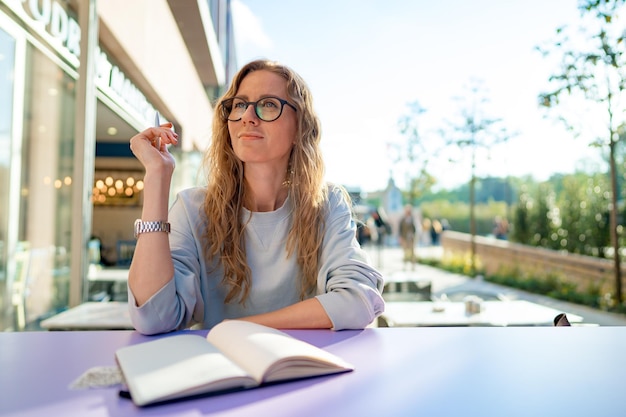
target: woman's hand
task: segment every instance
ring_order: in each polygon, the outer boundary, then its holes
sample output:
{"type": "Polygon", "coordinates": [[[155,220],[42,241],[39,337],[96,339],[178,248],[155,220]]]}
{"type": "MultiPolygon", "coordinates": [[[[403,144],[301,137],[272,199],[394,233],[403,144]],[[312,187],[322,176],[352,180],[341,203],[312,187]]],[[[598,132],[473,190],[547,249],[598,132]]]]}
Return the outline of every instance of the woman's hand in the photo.
{"type": "MultiPolygon", "coordinates": [[[[167,149],[167,144],[178,144],[178,135],[172,131],[172,123],[166,123],[156,127],[148,128],[131,138],[130,147],[133,153],[143,165],[146,171],[144,178],[143,205],[141,219],[145,221],[168,221],[168,201],[170,190],[170,185],[175,163],[173,156],[167,149]],[[160,149],[155,148],[160,136],[160,149]]],[[[138,238],[129,273],[128,283],[138,305],[142,305],[173,278],[174,271],[167,233],[146,233],[138,238]]]]}
{"type": "Polygon", "coordinates": [[[178,135],[172,131],[172,123],[162,123],[160,127],[154,127],[148,128],[134,136],[130,140],[130,147],[132,152],[145,168],[147,173],[150,171],[162,171],[172,174],[175,166],[175,161],[172,155],[167,148],[168,144],[178,144],[178,135]],[[159,137],[161,138],[160,143],[160,149],[155,148],[159,137]]]}

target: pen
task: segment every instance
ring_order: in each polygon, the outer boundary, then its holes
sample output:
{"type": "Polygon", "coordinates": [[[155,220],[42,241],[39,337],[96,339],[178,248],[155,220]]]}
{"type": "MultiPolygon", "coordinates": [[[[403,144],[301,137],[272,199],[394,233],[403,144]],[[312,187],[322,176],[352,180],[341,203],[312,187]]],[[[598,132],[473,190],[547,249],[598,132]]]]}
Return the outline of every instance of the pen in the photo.
{"type": "MultiPolygon", "coordinates": [[[[160,120],[158,111],[156,111],[155,114],[155,127],[160,127],[160,120]]],[[[156,139],[155,143],[155,147],[158,149],[156,150],[160,150],[161,143],[161,139],[160,136],[156,139]]]]}

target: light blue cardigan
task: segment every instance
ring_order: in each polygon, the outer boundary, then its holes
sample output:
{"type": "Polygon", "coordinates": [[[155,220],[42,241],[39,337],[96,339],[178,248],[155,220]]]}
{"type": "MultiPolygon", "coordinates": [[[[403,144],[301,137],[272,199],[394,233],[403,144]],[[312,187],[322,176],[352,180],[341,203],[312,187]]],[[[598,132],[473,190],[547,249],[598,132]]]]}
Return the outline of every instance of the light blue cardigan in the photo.
{"type": "MultiPolygon", "coordinates": [[[[171,231],[169,239],[175,271],[174,279],[162,288],[141,307],[137,307],[132,293],[129,288],[129,305],[132,322],[137,330],[145,334],[155,334],[186,328],[198,324],[203,328],[210,328],[225,319],[232,319],[272,311],[299,302],[300,271],[293,256],[286,258],[286,239],[292,223],[292,200],[288,198],[280,209],[272,212],[251,212],[244,210],[243,217],[251,216],[245,231],[247,261],[252,272],[252,286],[247,300],[243,305],[238,302],[224,303],[226,290],[222,284],[223,270],[215,267],[215,259],[208,261],[204,258],[202,240],[206,227],[204,214],[201,210],[207,188],[192,188],[179,193],[169,212],[171,231]]],[[[328,314],[335,330],[364,328],[384,311],[384,302],[381,295],[383,283],[382,275],[370,265],[368,256],[360,247],[355,238],[356,227],[350,209],[338,187],[329,186],[328,211],[316,291],[316,296],[328,314]]]]}

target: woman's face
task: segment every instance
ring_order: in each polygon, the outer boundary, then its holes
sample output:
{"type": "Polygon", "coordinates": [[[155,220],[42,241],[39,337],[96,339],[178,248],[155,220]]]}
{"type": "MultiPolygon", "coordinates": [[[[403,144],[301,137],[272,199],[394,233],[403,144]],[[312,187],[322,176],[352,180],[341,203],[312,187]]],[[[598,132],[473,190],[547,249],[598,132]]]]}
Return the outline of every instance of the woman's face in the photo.
{"type": "MultiPolygon", "coordinates": [[[[284,105],[281,116],[270,122],[263,121],[256,115],[254,106],[250,105],[246,109],[240,121],[228,121],[228,127],[233,149],[238,158],[246,164],[271,164],[280,172],[286,172],[291,150],[294,144],[297,127],[297,120],[296,111],[288,105],[284,105]]],[[[272,96],[288,101],[287,84],[285,79],[278,75],[266,70],[258,70],[249,74],[244,78],[236,92],[236,96],[248,102],[255,102],[263,97],[272,96]]]]}

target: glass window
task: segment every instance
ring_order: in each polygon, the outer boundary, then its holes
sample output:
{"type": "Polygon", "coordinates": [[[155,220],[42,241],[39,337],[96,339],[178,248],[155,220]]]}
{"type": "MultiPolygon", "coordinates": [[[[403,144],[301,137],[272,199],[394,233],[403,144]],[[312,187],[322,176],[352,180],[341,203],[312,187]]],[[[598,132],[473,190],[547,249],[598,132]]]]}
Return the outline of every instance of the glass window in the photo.
{"type": "Polygon", "coordinates": [[[75,81],[39,50],[30,45],[27,49],[26,60],[23,139],[22,150],[21,195],[18,238],[28,250],[28,289],[25,301],[26,324],[32,323],[67,306],[69,302],[70,255],[73,179],[75,81]]]}
{"type": "MultiPolygon", "coordinates": [[[[0,183],[0,306],[6,306],[5,300],[9,300],[7,293],[7,252],[8,248],[7,244],[8,232],[10,162],[11,148],[11,138],[13,111],[12,105],[13,101],[13,79],[15,62],[15,51],[16,41],[7,33],[0,28],[0,92],[0,138],[0,183]]],[[[0,308],[0,329],[6,328],[10,323],[6,308],[0,308]]]]}

